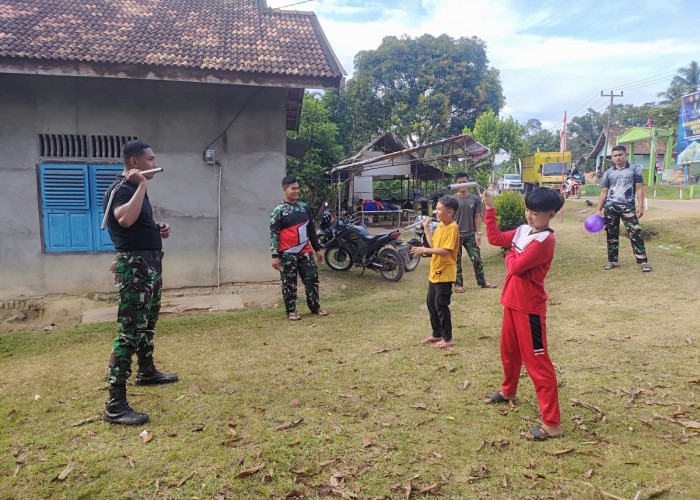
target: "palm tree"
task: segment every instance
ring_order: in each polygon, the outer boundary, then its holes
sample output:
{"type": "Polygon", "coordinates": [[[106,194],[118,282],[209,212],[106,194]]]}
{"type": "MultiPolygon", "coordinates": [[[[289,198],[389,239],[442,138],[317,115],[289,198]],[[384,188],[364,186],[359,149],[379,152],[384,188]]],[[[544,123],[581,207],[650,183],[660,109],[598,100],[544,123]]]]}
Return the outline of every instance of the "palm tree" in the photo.
{"type": "Polygon", "coordinates": [[[668,89],[664,92],[658,93],[657,97],[664,99],[659,103],[663,105],[677,104],[682,96],[696,92],[700,84],[700,67],[696,61],[692,61],[689,66],[678,70],[678,74],[674,76],[668,89]]]}

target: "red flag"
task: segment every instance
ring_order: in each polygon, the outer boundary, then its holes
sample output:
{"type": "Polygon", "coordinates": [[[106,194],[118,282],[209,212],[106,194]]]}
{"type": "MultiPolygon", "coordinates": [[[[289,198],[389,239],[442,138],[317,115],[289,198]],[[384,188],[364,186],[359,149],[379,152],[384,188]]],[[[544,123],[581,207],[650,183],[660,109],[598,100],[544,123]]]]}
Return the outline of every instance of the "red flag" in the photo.
{"type": "Polygon", "coordinates": [[[566,149],[567,145],[566,134],[567,130],[566,125],[566,110],[564,116],[564,117],[561,129],[560,136],[560,150],[562,153],[567,150],[566,149]]]}

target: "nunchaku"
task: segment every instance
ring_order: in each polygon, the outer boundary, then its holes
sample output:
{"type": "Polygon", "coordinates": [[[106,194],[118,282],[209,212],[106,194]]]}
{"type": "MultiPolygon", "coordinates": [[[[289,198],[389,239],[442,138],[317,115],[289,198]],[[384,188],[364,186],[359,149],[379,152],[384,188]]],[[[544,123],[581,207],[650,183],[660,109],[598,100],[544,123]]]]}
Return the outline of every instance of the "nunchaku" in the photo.
{"type": "MultiPolygon", "coordinates": [[[[117,184],[112,190],[110,194],[101,225],[101,229],[104,230],[106,227],[113,200],[114,194],[128,179],[125,178],[117,184]]],[[[164,168],[161,167],[157,168],[143,171],[139,172],[143,175],[159,173],[164,171],[164,168]]]]}

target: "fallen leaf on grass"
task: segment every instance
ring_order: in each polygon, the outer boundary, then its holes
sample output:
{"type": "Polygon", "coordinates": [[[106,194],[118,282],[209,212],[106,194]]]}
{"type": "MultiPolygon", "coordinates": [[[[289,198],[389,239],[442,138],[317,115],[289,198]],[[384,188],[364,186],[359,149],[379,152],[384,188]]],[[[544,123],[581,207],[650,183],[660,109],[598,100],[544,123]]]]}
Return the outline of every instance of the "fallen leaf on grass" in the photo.
{"type": "Polygon", "coordinates": [[[389,349],[385,348],[377,350],[373,352],[372,351],[372,355],[377,354],[389,352],[389,349]]]}
{"type": "Polygon", "coordinates": [[[265,467],[264,463],[259,464],[261,465],[247,469],[244,470],[237,474],[235,477],[240,479],[245,478],[254,474],[259,471],[265,467]]]}
{"type": "Polygon", "coordinates": [[[426,419],[414,424],[414,427],[418,427],[424,424],[431,422],[435,420],[435,417],[431,417],[431,418],[426,419]]]}
{"type": "Polygon", "coordinates": [[[303,499],[306,495],[306,494],[305,490],[297,489],[289,491],[285,494],[283,498],[286,499],[292,500],[303,499]]]}
{"type": "Polygon", "coordinates": [[[657,490],[649,494],[650,495],[646,498],[649,499],[657,498],[661,496],[662,496],[671,491],[673,485],[672,485],[659,490],[657,490]]]}
{"type": "Polygon", "coordinates": [[[255,462],[259,461],[263,451],[262,449],[258,449],[255,456],[253,460],[253,462],[255,462]]]}
{"type": "Polygon", "coordinates": [[[300,438],[296,438],[291,444],[290,442],[290,446],[294,446],[301,443],[301,439],[300,438]]]}
{"type": "Polygon", "coordinates": [[[507,439],[503,439],[499,441],[489,441],[483,440],[482,444],[476,449],[477,452],[481,450],[484,446],[497,447],[495,448],[509,446],[511,442],[507,439]]]}
{"type": "Polygon", "coordinates": [[[545,451],[545,453],[546,453],[553,456],[558,456],[574,452],[576,448],[572,448],[568,449],[551,451],[545,451]]]}
{"type": "Polygon", "coordinates": [[[466,479],[470,482],[488,477],[488,466],[484,463],[479,463],[476,469],[472,468],[470,470],[470,476],[466,479]]]}
{"type": "Polygon", "coordinates": [[[305,420],[302,418],[300,419],[295,421],[289,422],[282,424],[276,428],[275,427],[275,431],[278,431],[288,429],[298,425],[305,420]]]}
{"type": "Polygon", "coordinates": [[[417,403],[412,405],[411,406],[411,407],[416,409],[423,410],[427,410],[427,406],[425,404],[421,403],[417,403]]]}
{"type": "Polygon", "coordinates": [[[321,469],[338,461],[340,460],[337,457],[324,462],[323,462],[318,465],[318,468],[321,469]]]}
{"type": "Polygon", "coordinates": [[[584,478],[589,479],[593,474],[593,469],[589,469],[585,471],[584,470],[583,476],[584,478]]]}
{"type": "Polygon", "coordinates": [[[505,488],[509,487],[508,486],[507,478],[504,474],[502,477],[502,486],[505,488]]]}
{"type": "Polygon", "coordinates": [[[536,467],[536,463],[535,463],[534,459],[530,459],[529,464],[525,467],[529,469],[534,469],[536,467]]]}
{"type": "Polygon", "coordinates": [[[368,447],[372,445],[372,441],[371,438],[364,438],[363,441],[363,447],[368,447]]]}
{"type": "Polygon", "coordinates": [[[297,407],[298,406],[300,402],[299,399],[295,399],[290,402],[290,406],[295,407],[297,407]]]}
{"type": "Polygon", "coordinates": [[[176,488],[179,488],[183,485],[190,479],[194,476],[194,472],[192,472],[177,483],[176,488]]]}
{"type": "Polygon", "coordinates": [[[147,443],[152,440],[153,436],[151,432],[147,430],[143,430],[139,435],[142,439],[144,444],[147,443]]]}
{"type": "Polygon", "coordinates": [[[203,431],[206,427],[206,424],[200,424],[191,429],[191,432],[199,432],[203,431]]]}
{"type": "Polygon", "coordinates": [[[133,468],[135,468],[135,465],[131,456],[129,455],[127,455],[126,458],[128,459],[129,465],[133,468]]]}
{"type": "Polygon", "coordinates": [[[56,477],[52,479],[52,483],[54,481],[64,481],[70,474],[73,470],[74,470],[75,466],[73,463],[69,463],[64,469],[63,471],[59,473],[56,477]]]}
{"type": "Polygon", "coordinates": [[[229,427],[226,432],[226,434],[232,436],[232,437],[236,437],[237,436],[237,432],[236,431],[233,427],[229,427]]]}
{"type": "Polygon", "coordinates": [[[465,380],[460,390],[464,391],[465,390],[469,387],[470,383],[470,381],[469,380],[465,380]]]}
{"type": "Polygon", "coordinates": [[[427,493],[435,493],[439,491],[444,484],[442,483],[435,483],[429,486],[419,488],[418,492],[416,493],[419,495],[427,493]]]}
{"type": "Polygon", "coordinates": [[[102,417],[100,416],[93,416],[91,417],[85,418],[78,421],[72,424],[71,423],[71,427],[75,427],[83,425],[100,419],[102,417]]]}

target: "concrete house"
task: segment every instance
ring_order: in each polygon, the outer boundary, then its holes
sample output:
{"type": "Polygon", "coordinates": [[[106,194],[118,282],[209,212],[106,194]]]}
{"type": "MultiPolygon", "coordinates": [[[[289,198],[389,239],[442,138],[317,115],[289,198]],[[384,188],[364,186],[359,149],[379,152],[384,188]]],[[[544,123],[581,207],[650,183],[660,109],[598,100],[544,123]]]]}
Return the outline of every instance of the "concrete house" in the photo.
{"type": "Polygon", "coordinates": [[[304,88],[340,88],[345,74],[313,13],[270,9],[263,0],[0,0],[0,187],[0,300],[57,293],[80,293],[113,290],[109,268],[114,255],[107,231],[100,230],[102,197],[107,186],[122,169],[120,150],[125,141],[138,137],[152,144],[159,165],[166,169],[147,184],[156,219],[170,222],[173,233],[164,243],[165,287],[210,286],[218,283],[268,281],[278,276],[270,267],[268,223],[271,210],[282,198],[280,179],[285,175],[286,131],[298,128],[304,88]]]}

